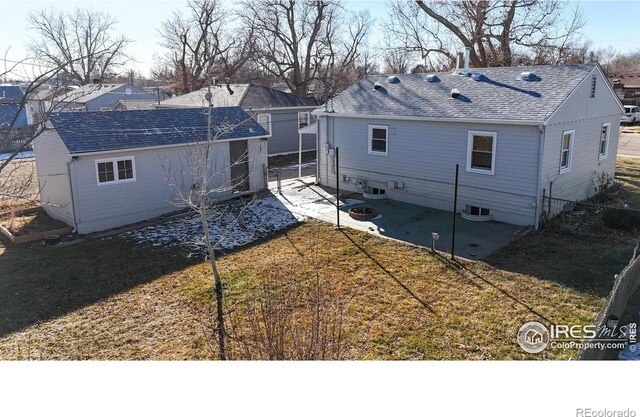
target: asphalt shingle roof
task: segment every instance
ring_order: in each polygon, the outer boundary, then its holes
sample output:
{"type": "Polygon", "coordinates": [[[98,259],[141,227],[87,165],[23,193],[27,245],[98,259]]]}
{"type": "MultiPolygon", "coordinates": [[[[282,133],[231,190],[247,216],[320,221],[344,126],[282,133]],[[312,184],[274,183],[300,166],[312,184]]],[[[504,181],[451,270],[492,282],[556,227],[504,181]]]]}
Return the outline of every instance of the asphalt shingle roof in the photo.
{"type": "Polygon", "coordinates": [[[333,101],[333,110],[337,113],[372,115],[408,116],[438,118],[462,118],[543,121],[551,115],[567,97],[594,68],[595,64],[516,67],[502,67],[473,69],[469,72],[483,74],[478,81],[469,76],[459,75],[450,72],[436,73],[438,82],[429,82],[425,80],[426,74],[414,74],[398,75],[399,83],[389,83],[386,76],[371,76],[360,81],[335,97],[333,101]],[[525,81],[520,78],[521,72],[533,72],[536,76],[533,81],[525,81]],[[450,97],[451,89],[459,89],[461,95],[455,99],[450,97]],[[373,87],[377,81],[383,87],[377,90],[373,87]]]}
{"type": "MultiPolygon", "coordinates": [[[[141,148],[166,145],[184,144],[207,140],[208,109],[189,109],[166,109],[93,112],[61,112],[50,121],[71,154],[113,150],[141,148]]],[[[212,108],[212,136],[217,140],[222,140],[248,137],[267,136],[268,132],[240,107],[212,108]]]]}
{"type": "MultiPolygon", "coordinates": [[[[212,96],[212,104],[215,106],[240,106],[246,109],[278,108],[287,107],[300,107],[319,106],[318,102],[314,99],[302,98],[295,95],[259,85],[251,84],[231,84],[230,87],[234,94],[230,94],[225,85],[217,86],[211,88],[212,96]]],[[[169,99],[162,101],[160,106],[181,107],[187,106],[194,107],[206,107],[207,103],[205,98],[208,88],[206,87],[199,90],[169,99]]]]}
{"type": "Polygon", "coordinates": [[[250,86],[241,104],[242,108],[267,108],[290,107],[296,107],[319,106],[319,104],[314,98],[304,98],[278,90],[258,85],[250,85],[250,86]]]}
{"type": "Polygon", "coordinates": [[[24,95],[23,92],[19,86],[11,85],[0,85],[0,102],[9,103],[17,103],[21,101],[24,95]]]}
{"type": "Polygon", "coordinates": [[[71,91],[59,98],[59,100],[80,103],[86,103],[105,94],[116,94],[120,98],[124,99],[129,98],[138,100],[145,99],[156,100],[157,96],[153,94],[126,83],[114,84],[108,84],[87,84],[71,91]],[[124,91],[120,92],[114,92],[118,89],[125,86],[131,90],[131,94],[127,95],[124,91]]]}
{"type": "Polygon", "coordinates": [[[27,123],[27,119],[26,112],[24,108],[21,110],[19,104],[0,104],[0,128],[6,128],[10,126],[16,114],[20,110],[20,114],[15,121],[11,127],[15,128],[19,128],[24,127],[27,123]]]}

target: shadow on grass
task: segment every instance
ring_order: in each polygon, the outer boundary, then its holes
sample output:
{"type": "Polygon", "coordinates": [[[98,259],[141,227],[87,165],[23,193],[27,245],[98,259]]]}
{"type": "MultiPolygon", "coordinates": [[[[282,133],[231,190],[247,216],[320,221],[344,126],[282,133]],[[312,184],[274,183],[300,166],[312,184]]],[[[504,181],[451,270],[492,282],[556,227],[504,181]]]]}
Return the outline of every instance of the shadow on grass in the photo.
{"type": "Polygon", "coordinates": [[[178,250],[167,250],[138,245],[126,240],[114,238],[105,240],[88,241],[65,247],[33,247],[9,246],[0,256],[0,337],[37,323],[55,318],[151,281],[200,261],[186,259],[178,250]]]}
{"type": "Polygon", "coordinates": [[[370,254],[348,234],[346,233],[345,229],[341,228],[340,230],[345,237],[351,241],[354,246],[355,246],[366,256],[374,263],[388,276],[396,282],[401,287],[412,297],[417,301],[430,312],[436,314],[432,307],[425,301],[418,296],[390,271],[370,254]]]}
{"type": "Polygon", "coordinates": [[[503,270],[534,276],[541,279],[554,282],[573,289],[599,297],[606,297],[612,289],[614,275],[620,272],[627,264],[632,254],[635,243],[632,239],[604,235],[600,236],[592,235],[583,236],[569,232],[551,230],[534,232],[515,241],[484,259],[486,263],[503,270]]]}
{"type": "MultiPolygon", "coordinates": [[[[494,283],[469,267],[462,262],[444,257],[439,253],[435,253],[436,257],[447,264],[451,266],[459,272],[462,277],[464,272],[469,273],[472,277],[481,281],[498,291],[511,300],[516,304],[520,305],[527,309],[528,311],[537,316],[544,321],[552,325],[553,321],[537,311],[529,305],[494,283]]],[[[481,286],[470,279],[471,282],[476,286],[481,288],[481,286]]]]}

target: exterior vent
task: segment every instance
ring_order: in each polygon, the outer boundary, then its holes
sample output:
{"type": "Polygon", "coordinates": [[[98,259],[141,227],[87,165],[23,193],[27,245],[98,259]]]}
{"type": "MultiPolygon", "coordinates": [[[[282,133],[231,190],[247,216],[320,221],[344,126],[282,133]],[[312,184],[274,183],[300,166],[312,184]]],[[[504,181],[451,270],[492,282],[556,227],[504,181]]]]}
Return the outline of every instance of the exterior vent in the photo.
{"type": "Polygon", "coordinates": [[[428,82],[437,82],[441,80],[437,77],[438,76],[434,74],[430,74],[426,76],[425,79],[428,82]]]}
{"type": "Polygon", "coordinates": [[[375,90],[379,90],[383,87],[382,86],[379,82],[375,82],[374,85],[373,89],[374,88],[375,90]]]}
{"type": "Polygon", "coordinates": [[[520,78],[525,81],[532,81],[536,79],[537,78],[534,72],[523,72],[520,74],[520,78]]]}
{"type": "Polygon", "coordinates": [[[483,75],[480,73],[473,73],[472,72],[471,77],[474,81],[481,81],[483,79],[483,75]]]}
{"type": "Polygon", "coordinates": [[[459,90],[454,88],[455,89],[452,89],[450,94],[451,98],[458,98],[461,94],[459,90]]]}
{"type": "Polygon", "coordinates": [[[392,84],[399,83],[400,83],[400,79],[396,76],[390,76],[387,78],[387,82],[392,84]]]}

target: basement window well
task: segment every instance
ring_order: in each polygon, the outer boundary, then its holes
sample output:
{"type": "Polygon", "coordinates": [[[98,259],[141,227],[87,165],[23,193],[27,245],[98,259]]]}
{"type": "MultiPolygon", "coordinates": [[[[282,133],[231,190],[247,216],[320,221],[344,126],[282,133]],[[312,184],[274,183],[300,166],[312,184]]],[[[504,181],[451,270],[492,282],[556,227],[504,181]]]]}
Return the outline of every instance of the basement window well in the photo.
{"type": "Polygon", "coordinates": [[[461,212],[461,216],[465,219],[473,221],[487,221],[491,220],[490,209],[477,206],[466,205],[466,209],[461,212]]]}
{"type": "Polygon", "coordinates": [[[370,199],[383,199],[387,198],[386,192],[385,189],[368,186],[367,186],[364,191],[363,193],[363,197],[370,199]]]}

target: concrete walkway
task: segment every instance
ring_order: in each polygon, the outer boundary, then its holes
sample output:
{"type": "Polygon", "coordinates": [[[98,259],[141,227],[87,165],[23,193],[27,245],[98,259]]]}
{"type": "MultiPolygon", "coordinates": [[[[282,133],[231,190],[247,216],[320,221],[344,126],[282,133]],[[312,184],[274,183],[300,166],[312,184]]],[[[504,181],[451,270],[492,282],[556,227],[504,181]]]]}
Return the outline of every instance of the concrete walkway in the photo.
{"type": "MultiPolygon", "coordinates": [[[[452,216],[450,212],[425,207],[391,200],[368,200],[357,194],[341,193],[342,199],[340,218],[341,225],[378,235],[422,246],[431,246],[431,232],[439,233],[440,238],[436,244],[436,249],[451,253],[451,234],[452,216]],[[346,212],[355,205],[364,205],[375,208],[381,217],[367,221],[358,221],[351,218],[346,212]]],[[[275,182],[270,183],[270,188],[276,197],[297,217],[311,217],[336,224],[335,190],[314,185],[314,177],[304,177],[300,180],[295,179],[281,182],[281,195],[277,192],[275,182]]],[[[517,237],[514,235],[521,227],[499,222],[476,222],[465,220],[457,215],[455,255],[471,259],[479,259],[506,245],[517,237]]]]}

